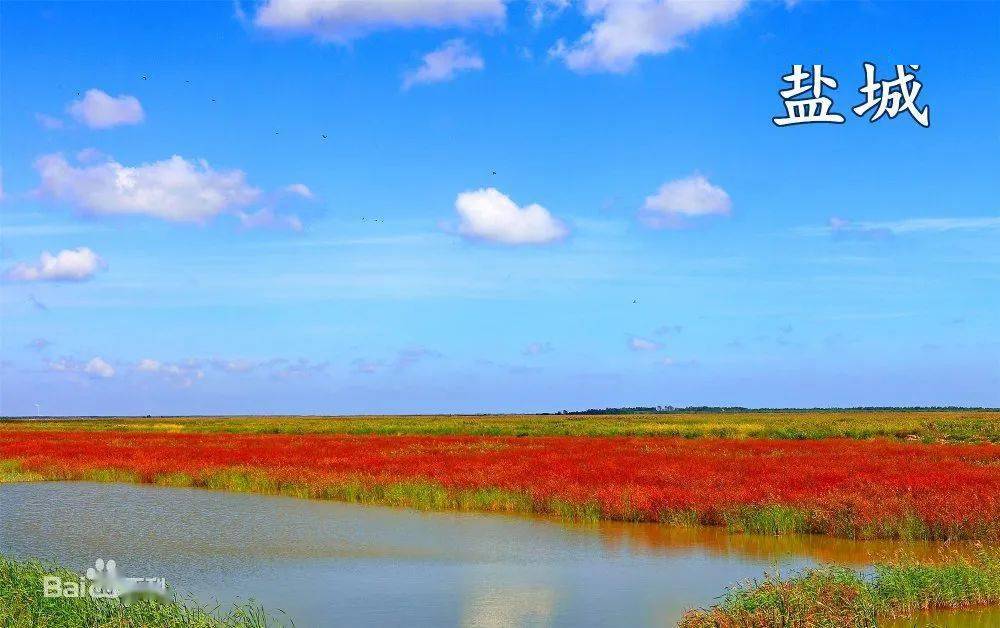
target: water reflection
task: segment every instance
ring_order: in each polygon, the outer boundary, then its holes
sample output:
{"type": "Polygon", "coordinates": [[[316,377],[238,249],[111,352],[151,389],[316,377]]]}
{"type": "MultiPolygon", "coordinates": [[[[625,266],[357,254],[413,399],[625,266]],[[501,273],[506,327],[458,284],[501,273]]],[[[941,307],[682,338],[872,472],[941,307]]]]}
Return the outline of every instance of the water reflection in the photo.
{"type": "Polygon", "coordinates": [[[571,527],[599,535],[608,549],[614,551],[644,552],[669,556],[695,552],[719,556],[732,556],[767,561],[772,561],[791,556],[807,558],[818,563],[832,563],[855,566],[863,566],[905,555],[921,559],[928,559],[957,553],[971,555],[975,552],[975,545],[966,542],[936,543],[921,541],[852,540],[816,535],[784,535],[780,536],[737,534],[731,534],[720,528],[691,528],[612,522],[602,522],[593,524],[576,524],[571,527]]]}
{"type": "Polygon", "coordinates": [[[551,624],[555,605],[556,593],[550,589],[537,589],[521,587],[493,587],[474,591],[466,603],[461,624],[467,628],[503,628],[511,626],[547,626],[551,624]]]}
{"type": "Polygon", "coordinates": [[[928,627],[939,628],[997,628],[1000,624],[1000,609],[985,609],[924,612],[907,619],[884,622],[884,628],[924,628],[928,627]]]}

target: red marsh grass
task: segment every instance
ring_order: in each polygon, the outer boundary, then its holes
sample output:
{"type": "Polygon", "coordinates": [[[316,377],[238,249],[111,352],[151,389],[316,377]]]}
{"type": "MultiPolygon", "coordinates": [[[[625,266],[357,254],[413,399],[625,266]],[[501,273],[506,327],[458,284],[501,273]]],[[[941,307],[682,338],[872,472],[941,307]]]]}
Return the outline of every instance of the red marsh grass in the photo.
{"type": "Polygon", "coordinates": [[[834,438],[813,441],[650,437],[536,437],[289,435],[195,433],[14,430],[0,429],[0,459],[10,461],[2,473],[16,479],[32,478],[138,482],[291,495],[424,508],[539,513],[578,518],[721,526],[734,531],[775,534],[790,532],[818,533],[851,538],[954,539],[1000,539],[1000,444],[948,445],[834,438]]]}

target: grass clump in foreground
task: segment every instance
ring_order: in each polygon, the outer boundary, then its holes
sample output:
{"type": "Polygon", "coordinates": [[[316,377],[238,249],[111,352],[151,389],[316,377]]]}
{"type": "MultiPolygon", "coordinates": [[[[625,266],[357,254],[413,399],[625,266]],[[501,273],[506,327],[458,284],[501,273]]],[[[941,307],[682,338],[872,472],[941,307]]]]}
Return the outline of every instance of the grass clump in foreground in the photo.
{"type": "Polygon", "coordinates": [[[843,627],[875,628],[882,620],[906,617],[923,610],[971,608],[1000,604],[1000,552],[983,550],[975,557],[958,557],[925,565],[908,558],[893,564],[878,565],[868,574],[845,567],[827,566],[810,569],[790,578],[769,575],[761,581],[753,581],[731,589],[720,603],[710,608],[689,611],[680,622],[681,628],[843,627]]]}
{"type": "Polygon", "coordinates": [[[78,581],[81,576],[64,568],[34,560],[19,561],[0,555],[0,626],[7,628],[263,628],[282,625],[258,606],[251,604],[235,605],[227,612],[222,612],[217,608],[210,609],[193,603],[182,603],[176,600],[165,602],[141,600],[127,604],[118,599],[43,597],[43,577],[51,575],[61,576],[64,580],[78,581]]]}

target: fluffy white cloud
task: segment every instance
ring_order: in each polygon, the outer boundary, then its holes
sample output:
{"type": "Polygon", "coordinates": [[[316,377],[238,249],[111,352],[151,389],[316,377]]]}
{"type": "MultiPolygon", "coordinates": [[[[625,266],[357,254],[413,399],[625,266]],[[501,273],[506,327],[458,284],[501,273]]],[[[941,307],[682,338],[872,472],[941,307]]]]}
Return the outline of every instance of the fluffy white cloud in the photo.
{"type": "Polygon", "coordinates": [[[560,240],[568,234],[568,229],[563,223],[552,216],[547,209],[537,204],[520,207],[509,198],[493,187],[460,193],[456,198],[455,207],[460,217],[459,232],[466,237],[508,244],[541,244],[560,240]]]}
{"type": "Polygon", "coordinates": [[[145,372],[157,372],[163,367],[162,363],[158,361],[153,359],[145,358],[140,361],[136,366],[137,370],[145,372]]]}
{"type": "Polygon", "coordinates": [[[248,204],[259,196],[261,191],[247,184],[245,174],[239,170],[215,171],[205,160],[189,161],[177,155],[161,161],[129,167],[110,159],[99,164],[74,166],[60,154],[49,154],[36,159],[35,166],[41,176],[41,191],[90,213],[101,215],[145,215],[169,221],[203,223],[229,208],[248,204]]]}
{"type": "Polygon", "coordinates": [[[91,278],[99,270],[106,266],[101,258],[90,249],[86,247],[63,250],[54,255],[47,251],[42,253],[39,260],[36,264],[19,263],[11,268],[6,274],[7,278],[16,281],[32,282],[37,281],[82,281],[91,278]]]}
{"type": "Polygon", "coordinates": [[[113,97],[99,89],[89,89],[81,99],[71,103],[67,109],[71,116],[87,126],[96,129],[105,129],[123,125],[133,125],[142,122],[144,118],[144,112],[138,99],[133,96],[123,95],[113,97]]]}
{"type": "Polygon", "coordinates": [[[310,34],[323,41],[345,43],[377,30],[420,27],[433,28],[468,26],[475,24],[499,24],[505,20],[505,6],[503,0],[268,0],[257,12],[254,22],[259,27],[276,31],[310,34]]]}
{"type": "Polygon", "coordinates": [[[116,371],[112,366],[100,357],[93,357],[83,368],[83,372],[94,377],[105,378],[110,378],[114,376],[116,371]]]}
{"type": "Polygon", "coordinates": [[[403,81],[403,89],[408,89],[414,85],[450,81],[458,72],[465,71],[480,70],[484,68],[484,63],[482,57],[461,39],[452,39],[437,49],[424,55],[422,59],[422,65],[406,74],[403,81]]]}
{"type": "Polygon", "coordinates": [[[700,175],[693,175],[685,178],[668,182],[660,186],[656,193],[646,198],[640,216],[647,225],[657,228],[681,226],[684,218],[693,218],[710,215],[727,215],[731,212],[732,204],[730,197],[723,189],[710,183],[706,178],[700,175]]]}
{"type": "Polygon", "coordinates": [[[182,387],[190,387],[197,380],[202,379],[204,375],[200,361],[194,360],[178,363],[167,363],[149,358],[144,358],[135,365],[135,371],[145,374],[153,374],[162,376],[171,382],[182,387]]]}
{"type": "Polygon", "coordinates": [[[631,350],[636,351],[655,351],[660,349],[662,345],[660,343],[647,339],[635,336],[629,337],[628,345],[631,350]]]}
{"type": "Polygon", "coordinates": [[[48,362],[49,369],[55,372],[71,374],[83,374],[93,378],[107,379],[113,377],[116,372],[115,368],[101,357],[95,357],[85,363],[71,358],[62,358],[58,360],[48,362]]]}
{"type": "Polygon", "coordinates": [[[620,73],[630,70],[638,56],[664,54],[684,45],[684,37],[707,26],[731,20],[745,7],[746,0],[586,0],[583,10],[585,14],[595,19],[591,29],[573,44],[568,45],[562,40],[549,52],[553,56],[562,58],[568,67],[579,72],[598,72],[603,71],[620,73]]]}

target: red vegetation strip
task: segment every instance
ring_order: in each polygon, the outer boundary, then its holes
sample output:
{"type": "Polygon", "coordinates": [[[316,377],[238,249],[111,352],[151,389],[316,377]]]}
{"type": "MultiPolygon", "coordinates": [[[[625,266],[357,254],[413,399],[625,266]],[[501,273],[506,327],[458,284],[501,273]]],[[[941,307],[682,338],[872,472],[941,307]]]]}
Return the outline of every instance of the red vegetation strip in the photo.
{"type": "Polygon", "coordinates": [[[29,432],[0,430],[0,459],[20,459],[23,468],[50,477],[77,477],[89,470],[112,469],[136,472],[147,483],[161,474],[181,472],[195,477],[233,467],[260,470],[276,481],[319,487],[358,478],[375,484],[418,480],[435,482],[450,490],[496,488],[529,494],[535,503],[596,504],[604,518],[662,520],[675,513],[694,512],[701,523],[724,524],[731,513],[747,508],[788,507],[804,514],[810,531],[851,535],[862,529],[885,528],[916,517],[933,538],[956,536],[979,538],[1000,536],[1000,445],[931,445],[875,440],[831,439],[807,441],[697,439],[633,437],[512,437],[182,434],[75,431],[29,432]]]}

